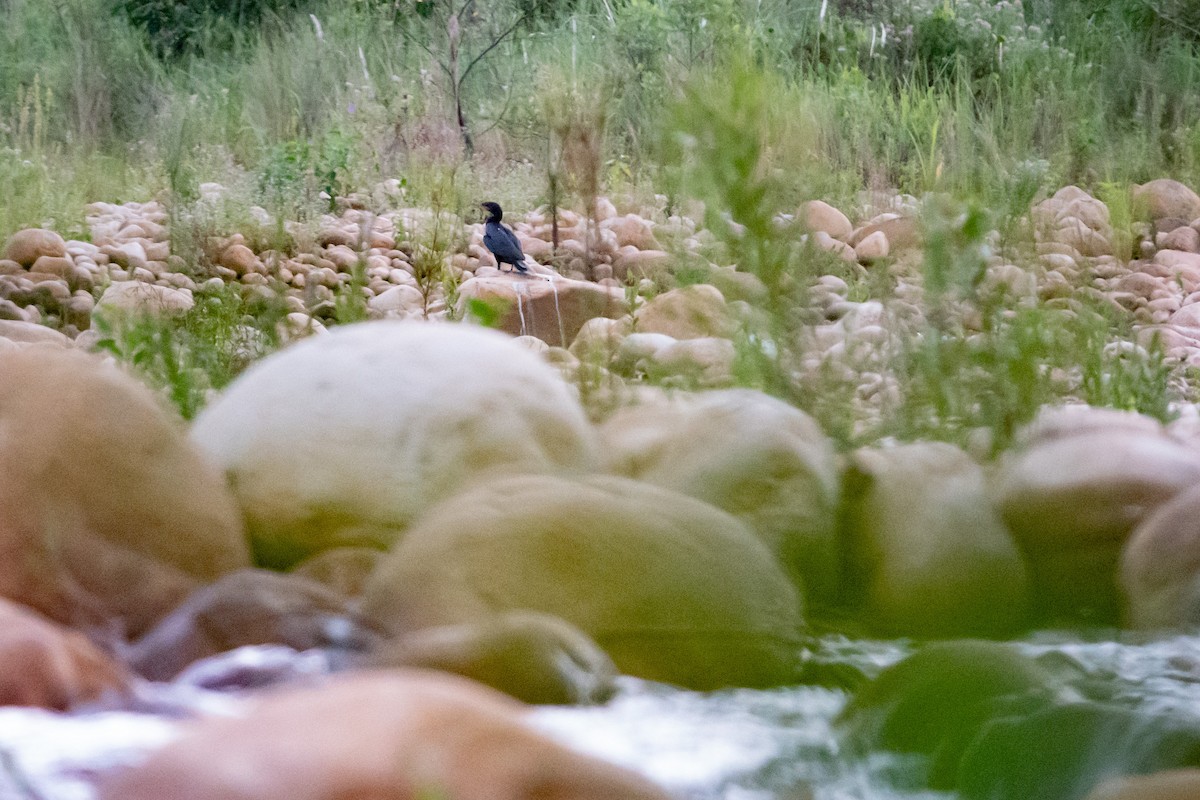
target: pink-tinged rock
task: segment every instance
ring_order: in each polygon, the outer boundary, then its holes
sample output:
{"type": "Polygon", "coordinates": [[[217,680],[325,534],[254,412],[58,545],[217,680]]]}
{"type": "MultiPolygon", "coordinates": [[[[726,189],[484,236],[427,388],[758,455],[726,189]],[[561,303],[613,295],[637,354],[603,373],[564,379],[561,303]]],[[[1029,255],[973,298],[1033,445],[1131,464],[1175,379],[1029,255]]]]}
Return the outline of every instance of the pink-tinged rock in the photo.
{"type": "Polygon", "coordinates": [[[600,230],[612,231],[615,235],[619,246],[631,245],[641,250],[658,250],[662,247],[654,236],[652,223],[635,214],[624,215],[603,220],[600,224],[600,230]]]}
{"type": "Polygon", "coordinates": [[[463,283],[459,288],[460,310],[465,313],[471,300],[476,300],[495,306],[499,312],[497,328],[514,335],[533,335],[555,346],[567,347],[588,320],[599,317],[618,318],[629,312],[624,290],[566,278],[499,274],[489,276],[479,275],[463,283]]]}
{"type": "Polygon", "coordinates": [[[1095,257],[1112,254],[1111,229],[1096,230],[1077,217],[1067,216],[1058,218],[1055,227],[1049,234],[1054,240],[1068,245],[1083,255],[1089,257],[1095,257]]]}
{"type": "Polygon", "coordinates": [[[112,283],[103,293],[97,303],[97,308],[112,314],[121,315],[181,316],[192,309],[196,303],[190,291],[133,280],[112,283]]]}
{"type": "Polygon", "coordinates": [[[856,250],[859,243],[877,231],[885,233],[890,249],[894,252],[920,247],[923,241],[923,234],[919,221],[915,218],[888,212],[872,219],[856,231],[850,241],[856,250]]]}
{"type": "Polygon", "coordinates": [[[66,243],[60,235],[52,231],[35,228],[19,230],[9,237],[0,253],[0,257],[17,263],[25,267],[31,267],[41,256],[62,257],[67,256],[66,243]]]}
{"type": "Polygon", "coordinates": [[[28,608],[6,600],[0,600],[0,706],[30,706],[62,711],[109,696],[121,695],[129,691],[131,675],[110,656],[101,651],[81,634],[59,626],[28,608]]]}
{"type": "Polygon", "coordinates": [[[553,247],[552,243],[539,238],[517,235],[521,243],[522,250],[526,256],[540,262],[553,256],[553,247]]]}
{"type": "Polygon", "coordinates": [[[1178,218],[1184,220],[1184,224],[1200,216],[1200,195],[1180,182],[1169,179],[1158,179],[1133,188],[1134,209],[1139,218],[1152,221],[1169,218],[1178,218]]]}
{"type": "Polygon", "coordinates": [[[1020,446],[1006,454],[992,486],[997,506],[1028,561],[1042,612],[1067,618],[1112,621],[1117,613],[1116,569],[1118,556],[1131,532],[1151,511],[1200,481],[1200,454],[1167,436],[1155,421],[1132,414],[1098,409],[1071,412],[1055,411],[1020,437],[1020,446]]]}
{"type": "Polygon", "coordinates": [[[0,320],[0,340],[25,345],[29,344],[50,345],[69,349],[73,344],[68,337],[57,331],[32,322],[12,320],[0,320]]]}
{"type": "Polygon", "coordinates": [[[0,489],[0,549],[8,555],[0,563],[0,595],[22,602],[65,624],[118,625],[134,636],[172,609],[192,589],[250,562],[240,516],[222,476],[187,440],[180,421],[168,415],[148,388],[100,357],[72,350],[31,347],[0,352],[0,489]]]}
{"type": "Polygon", "coordinates": [[[368,308],[381,313],[385,316],[401,316],[405,314],[423,312],[425,304],[425,297],[420,290],[413,286],[401,285],[387,288],[375,297],[368,301],[368,308]]]}
{"type": "Polygon", "coordinates": [[[1169,324],[1177,328],[1195,329],[1196,334],[1200,335],[1200,304],[1195,303],[1188,305],[1184,305],[1172,314],[1169,319],[1169,324]]]}
{"type": "Polygon", "coordinates": [[[877,230],[862,238],[855,246],[854,251],[860,262],[869,263],[879,260],[888,256],[890,249],[889,242],[883,230],[877,230]]]}
{"type": "Polygon", "coordinates": [[[1160,250],[1154,257],[1153,263],[1164,271],[1167,276],[1177,279],[1185,292],[1190,293],[1200,289],[1200,254],[1173,250],[1160,250]]]}
{"type": "Polygon", "coordinates": [[[252,273],[265,273],[265,269],[258,257],[250,248],[243,244],[234,243],[224,249],[217,260],[220,265],[232,270],[240,277],[252,273]]]}
{"type": "Polygon", "coordinates": [[[144,248],[139,241],[133,241],[117,244],[108,244],[101,247],[101,252],[109,258],[110,263],[117,264],[129,270],[140,268],[145,269],[147,266],[148,258],[144,248]]]}
{"type": "Polygon", "coordinates": [[[1137,296],[1149,299],[1157,293],[1170,286],[1168,282],[1142,272],[1132,272],[1116,279],[1114,287],[1119,291],[1128,292],[1137,296]]]}
{"type": "Polygon", "coordinates": [[[1131,627],[1145,629],[1176,628],[1194,628],[1200,621],[1200,496],[1200,488],[1192,488],[1177,495],[1146,517],[1132,533],[1122,555],[1120,577],[1125,603],[1125,621],[1131,627]]]}
{"type": "Polygon", "coordinates": [[[466,679],[418,670],[363,673],[317,687],[276,693],[256,702],[243,717],[210,717],[187,726],[183,735],[139,765],[105,782],[99,800],[416,800],[435,797],[441,800],[669,800],[665,794],[646,779],[624,769],[568,750],[527,726],[524,705],[466,679]]]}
{"type": "Polygon", "coordinates": [[[842,241],[837,239],[822,231],[818,231],[811,234],[811,241],[823,251],[833,253],[839,256],[844,261],[853,263],[857,261],[857,255],[853,247],[842,241]]]}
{"type": "Polygon", "coordinates": [[[1163,235],[1162,240],[1158,243],[1159,249],[1182,251],[1192,253],[1200,252],[1200,231],[1188,226],[1183,226],[1163,235]]]}
{"type": "Polygon", "coordinates": [[[74,262],[67,256],[40,256],[30,268],[30,272],[35,273],[51,274],[63,278],[72,278],[75,267],[74,262]]]}
{"type": "Polygon", "coordinates": [[[850,236],[853,230],[853,226],[847,216],[839,210],[826,202],[818,200],[813,200],[802,205],[796,212],[796,217],[800,224],[810,232],[823,232],[835,239],[846,241],[850,236]]]}

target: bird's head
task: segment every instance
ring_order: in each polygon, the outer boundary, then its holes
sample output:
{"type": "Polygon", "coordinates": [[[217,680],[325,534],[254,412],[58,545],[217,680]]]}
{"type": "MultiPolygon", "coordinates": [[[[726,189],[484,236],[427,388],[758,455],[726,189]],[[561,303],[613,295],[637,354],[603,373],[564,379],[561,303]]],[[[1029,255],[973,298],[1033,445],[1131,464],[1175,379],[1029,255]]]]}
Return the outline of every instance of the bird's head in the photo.
{"type": "Polygon", "coordinates": [[[502,220],[503,212],[499,204],[489,201],[481,204],[481,206],[487,213],[487,220],[485,221],[498,223],[502,220]]]}

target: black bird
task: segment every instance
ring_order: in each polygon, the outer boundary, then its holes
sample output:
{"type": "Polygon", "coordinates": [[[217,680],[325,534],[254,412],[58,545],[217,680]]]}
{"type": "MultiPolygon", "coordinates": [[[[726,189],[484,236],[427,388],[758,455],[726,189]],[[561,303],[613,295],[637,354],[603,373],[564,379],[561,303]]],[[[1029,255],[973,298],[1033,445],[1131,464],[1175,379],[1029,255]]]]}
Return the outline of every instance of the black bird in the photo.
{"type": "Polygon", "coordinates": [[[524,264],[525,257],[517,237],[507,226],[500,224],[504,213],[496,202],[485,202],[480,205],[488,212],[483,241],[485,246],[496,258],[498,269],[502,263],[508,263],[520,273],[528,273],[529,269],[524,264]]]}

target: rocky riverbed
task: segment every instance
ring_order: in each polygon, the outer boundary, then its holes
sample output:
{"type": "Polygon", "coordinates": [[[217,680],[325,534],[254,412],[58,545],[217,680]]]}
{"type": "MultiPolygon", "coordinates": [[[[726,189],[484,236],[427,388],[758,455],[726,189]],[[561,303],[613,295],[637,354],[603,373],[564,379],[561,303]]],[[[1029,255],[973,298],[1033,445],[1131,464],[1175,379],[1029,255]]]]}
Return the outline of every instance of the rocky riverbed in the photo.
{"type": "MultiPolygon", "coordinates": [[[[1174,421],[1071,402],[1083,377],[1064,369],[1061,399],[1018,428],[1002,452],[926,440],[848,448],[805,411],[738,382],[739,352],[773,290],[755,275],[713,260],[713,235],[685,217],[621,212],[605,200],[594,219],[534,212],[514,226],[537,266],[533,278],[499,273],[481,248],[481,226],[427,211],[350,208],[310,229],[285,223],[273,248],[248,235],[209,236],[190,262],[157,203],[89,207],[90,242],[35,228],[12,235],[0,255],[0,618],[0,788],[22,798],[611,798],[906,797],[949,791],[965,798],[1193,797],[1200,765],[1200,722],[1194,714],[1200,562],[1200,448],[1189,380],[1200,342],[1200,196],[1171,180],[1135,188],[1139,222],[1116,231],[1104,203],[1071,186],[1031,208],[1022,258],[987,255],[977,284],[1023,307],[1071,318],[1100,302],[1132,332],[1115,346],[1166,365],[1174,421]],[[239,321],[247,366],[186,424],[100,344],[138,321],[183,319],[208,295],[275,305],[269,336],[239,321]],[[1147,772],[1149,784],[1100,783],[1147,772]],[[342,325],[348,306],[373,320],[342,325]]],[[[886,211],[857,221],[818,201],[777,222],[783,235],[845,269],[810,276],[804,343],[789,379],[833,371],[857,385],[844,414],[850,428],[868,430],[902,391],[887,366],[938,315],[920,266],[929,231],[914,200],[895,197],[886,211]],[[871,273],[888,275],[888,296],[857,297],[871,273]]],[[[979,311],[960,297],[949,306],[962,336],[985,334],[979,311]]]]}

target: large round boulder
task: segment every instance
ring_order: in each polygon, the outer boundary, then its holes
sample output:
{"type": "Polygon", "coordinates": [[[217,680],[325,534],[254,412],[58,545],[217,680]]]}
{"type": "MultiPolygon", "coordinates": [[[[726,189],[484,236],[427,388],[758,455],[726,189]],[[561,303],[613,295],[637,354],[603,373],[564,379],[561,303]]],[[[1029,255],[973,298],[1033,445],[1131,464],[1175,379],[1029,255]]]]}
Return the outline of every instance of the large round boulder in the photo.
{"type": "Polygon", "coordinates": [[[986,497],[983,469],[961,450],[947,443],[925,442],[884,449],[861,449],[852,455],[844,478],[843,551],[847,555],[845,598],[883,633],[926,637],[1009,634],[1021,625],[1028,611],[1029,591],[1025,566],[1010,535],[986,497]]]}
{"type": "Polygon", "coordinates": [[[1084,408],[1045,411],[1030,432],[1021,434],[1019,446],[1005,455],[994,483],[995,502],[1028,562],[1040,611],[1052,618],[1113,622],[1118,617],[1117,568],[1118,557],[1131,531],[1148,513],[1183,490],[1200,483],[1200,454],[1166,435],[1160,425],[1140,415],[1084,408]]]}
{"type": "Polygon", "coordinates": [[[554,276],[547,279],[505,274],[478,275],[467,280],[459,288],[459,311],[462,315],[476,302],[497,306],[500,310],[495,321],[495,327],[510,334],[535,336],[554,346],[568,347],[588,320],[601,317],[618,318],[628,313],[628,303],[621,289],[554,276]]]}
{"type": "Polygon", "coordinates": [[[616,412],[599,428],[607,470],[702,499],[738,517],[752,529],[802,585],[810,599],[819,604],[833,599],[839,578],[838,549],[835,530],[839,466],[833,445],[809,415],[775,398],[753,390],[735,389],[691,394],[663,395],[616,412]]]}
{"type": "Polygon", "coordinates": [[[579,480],[522,476],[498,480],[452,498],[415,523],[369,581],[363,599],[363,612],[397,634],[434,626],[477,622],[506,611],[525,610],[558,615],[596,640],[623,673],[703,689],[734,685],[773,685],[792,678],[801,621],[798,594],[771,554],[736,518],[694,498],[628,479],[605,476],[579,480]]]}
{"type": "Polygon", "coordinates": [[[1193,628],[1200,623],[1200,486],[1180,493],[1150,514],[1134,529],[1121,556],[1120,581],[1125,604],[1125,623],[1136,628],[1193,628]]]}
{"type": "Polygon", "coordinates": [[[99,800],[346,800],[353,798],[377,800],[528,800],[533,797],[566,800],[669,800],[664,792],[642,776],[559,746],[526,724],[524,705],[466,679],[415,670],[390,673],[365,673],[319,687],[279,692],[259,700],[241,717],[212,716],[191,724],[180,738],[153,754],[143,763],[109,777],[101,786],[99,800]]]}
{"type": "Polygon", "coordinates": [[[1154,221],[1162,219],[1178,219],[1187,224],[1200,217],[1200,195],[1184,184],[1171,179],[1156,179],[1136,187],[1132,190],[1134,210],[1138,218],[1154,221]]]}
{"type": "Polygon", "coordinates": [[[31,267],[42,256],[63,257],[67,255],[66,243],[60,235],[53,231],[37,228],[19,230],[9,237],[0,251],[0,257],[17,263],[27,268],[31,267]]]}
{"type": "MultiPolygon", "coordinates": [[[[1023,713],[995,719],[985,727],[962,755],[957,788],[963,800],[1025,800],[1036,797],[1064,800],[1083,800],[1091,790],[1113,776],[1156,772],[1187,767],[1200,767],[1200,725],[1183,714],[1173,714],[1093,702],[1055,704],[1031,714],[1023,713]]],[[[1138,795],[1139,800],[1148,800],[1152,795],[1138,795]]]]}
{"type": "Polygon", "coordinates": [[[1035,234],[1039,242],[1065,245],[1080,254],[1087,256],[1098,256],[1112,253],[1113,231],[1111,225],[1109,209],[1103,202],[1074,186],[1068,186],[1061,189],[1052,196],[1033,207],[1031,216],[1035,226],[1035,234]]]}
{"type": "Polygon", "coordinates": [[[310,338],[269,357],[249,369],[196,419],[192,439],[227,471],[244,512],[261,563],[284,567],[322,550],[345,545],[390,546],[415,516],[482,474],[574,472],[589,469],[596,459],[594,435],[577,400],[554,368],[501,333],[466,326],[380,321],[339,328],[326,336],[310,338]]]}
{"type": "Polygon", "coordinates": [[[62,623],[111,627],[116,622],[134,636],[172,609],[195,587],[248,564],[249,557],[236,505],[218,470],[186,439],[181,422],[167,414],[149,390],[115,366],[84,352],[39,346],[0,351],[0,547],[6,555],[0,562],[0,594],[35,608],[62,623]]]}
{"type": "Polygon", "coordinates": [[[96,312],[120,319],[137,316],[151,316],[180,317],[195,307],[195,301],[190,290],[174,288],[132,280],[112,283],[102,294],[96,304],[96,312]]]}
{"type": "Polygon", "coordinates": [[[711,337],[726,338],[731,337],[737,329],[736,323],[726,304],[725,298],[717,288],[706,284],[698,284],[671,290],[655,297],[634,312],[635,326],[638,332],[661,333],[680,340],[711,337]]]}
{"type": "Polygon", "coordinates": [[[822,200],[813,200],[801,205],[797,212],[796,217],[803,227],[811,232],[821,231],[836,239],[844,241],[848,239],[853,231],[853,225],[843,212],[822,200]]]}
{"type": "Polygon", "coordinates": [[[866,751],[880,748],[897,752],[924,754],[930,758],[929,783],[932,788],[948,791],[958,782],[960,761],[972,743],[991,720],[1045,708],[1061,697],[1075,698],[1067,680],[1079,676],[1046,667],[1006,643],[964,640],[931,644],[886,669],[856,694],[837,720],[854,748],[866,751]]]}

